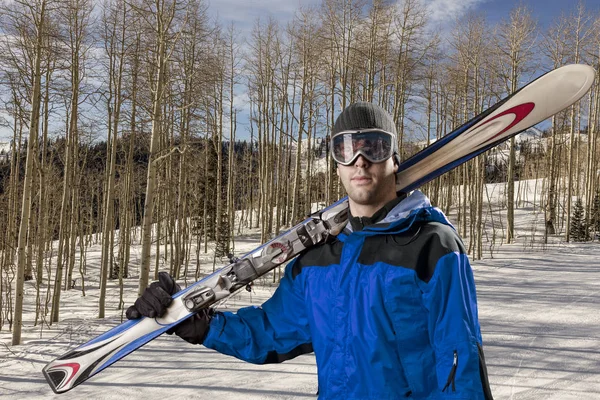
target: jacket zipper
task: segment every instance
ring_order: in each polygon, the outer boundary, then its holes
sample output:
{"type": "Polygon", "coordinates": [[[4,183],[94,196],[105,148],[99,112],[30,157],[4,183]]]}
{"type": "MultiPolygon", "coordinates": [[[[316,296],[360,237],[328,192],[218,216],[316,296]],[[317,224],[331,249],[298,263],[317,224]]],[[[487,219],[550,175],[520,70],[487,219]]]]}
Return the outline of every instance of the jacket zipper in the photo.
{"type": "Polygon", "coordinates": [[[455,377],[458,364],[458,355],[457,350],[454,350],[453,355],[453,362],[451,370],[446,383],[442,391],[443,393],[452,383],[452,391],[456,393],[455,381],[455,377]]]}

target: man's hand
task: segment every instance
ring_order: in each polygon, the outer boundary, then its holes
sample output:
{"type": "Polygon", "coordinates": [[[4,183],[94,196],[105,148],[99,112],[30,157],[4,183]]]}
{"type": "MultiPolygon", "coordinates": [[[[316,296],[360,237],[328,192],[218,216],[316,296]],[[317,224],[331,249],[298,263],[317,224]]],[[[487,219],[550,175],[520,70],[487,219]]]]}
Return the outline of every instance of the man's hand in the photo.
{"type": "MultiPolygon", "coordinates": [[[[143,316],[151,318],[162,317],[173,300],[172,296],[182,289],[169,274],[165,272],[160,272],[158,276],[159,280],[152,283],[126,312],[126,317],[131,320],[140,318],[143,316]]],[[[210,321],[214,312],[212,309],[203,309],[165,333],[175,334],[190,343],[195,344],[201,344],[206,336],[208,332],[210,321]]]]}
{"type": "Polygon", "coordinates": [[[129,319],[137,319],[143,316],[151,318],[160,317],[164,314],[167,308],[173,300],[172,295],[180,291],[180,287],[170,275],[166,272],[160,272],[158,275],[159,280],[151,283],[149,287],[145,289],[142,295],[136,300],[134,304],[127,309],[126,316],[129,319]]]}

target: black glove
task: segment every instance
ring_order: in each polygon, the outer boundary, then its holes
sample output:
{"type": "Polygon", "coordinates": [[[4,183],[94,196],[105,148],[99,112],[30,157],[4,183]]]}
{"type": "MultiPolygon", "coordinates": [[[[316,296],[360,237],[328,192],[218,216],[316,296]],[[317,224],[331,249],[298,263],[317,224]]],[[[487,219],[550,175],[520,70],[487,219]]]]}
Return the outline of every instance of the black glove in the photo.
{"type": "Polygon", "coordinates": [[[171,296],[181,290],[180,286],[176,282],[167,272],[159,272],[158,276],[159,280],[151,283],[149,287],[145,289],[142,295],[136,300],[134,304],[127,309],[126,316],[129,319],[137,319],[143,316],[152,318],[157,317],[161,317],[173,300],[171,296]]]}
{"type": "Polygon", "coordinates": [[[202,344],[208,333],[210,322],[214,313],[213,309],[202,309],[186,320],[167,331],[168,335],[174,333],[184,340],[192,344],[202,344]]]}
{"type": "MultiPolygon", "coordinates": [[[[126,317],[129,319],[137,319],[143,316],[152,318],[157,317],[161,317],[173,300],[172,295],[180,291],[180,287],[170,275],[166,272],[160,272],[158,276],[159,280],[152,283],[135,302],[135,303],[126,310],[126,317]]],[[[214,313],[212,309],[202,309],[196,314],[167,331],[168,334],[175,334],[190,343],[195,344],[201,344],[207,335],[210,322],[214,313]]]]}

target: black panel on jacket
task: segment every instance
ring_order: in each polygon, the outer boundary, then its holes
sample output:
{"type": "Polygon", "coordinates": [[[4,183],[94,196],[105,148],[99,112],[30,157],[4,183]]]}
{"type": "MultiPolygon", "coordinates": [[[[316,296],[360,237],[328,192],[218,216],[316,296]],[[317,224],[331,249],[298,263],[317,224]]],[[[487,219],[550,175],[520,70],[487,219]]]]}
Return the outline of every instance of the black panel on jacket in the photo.
{"type": "MultiPolygon", "coordinates": [[[[420,279],[427,282],[431,279],[436,265],[440,258],[451,252],[466,253],[463,243],[452,227],[436,222],[426,222],[424,223],[415,223],[406,231],[400,234],[380,234],[366,237],[358,262],[364,265],[372,265],[378,262],[384,262],[388,264],[414,270],[420,279]]],[[[299,275],[304,267],[326,267],[339,264],[343,246],[342,241],[336,240],[330,243],[323,244],[309,250],[296,260],[292,270],[293,279],[299,275]]]]}
{"type": "Polygon", "coordinates": [[[304,266],[326,267],[339,264],[342,251],[343,243],[336,239],[332,242],[322,244],[309,250],[298,257],[292,269],[292,277],[294,278],[300,274],[304,266]]]}
{"type": "Polygon", "coordinates": [[[487,368],[484,355],[482,346],[478,342],[477,347],[478,345],[479,362],[480,376],[485,400],[493,400],[492,394],[488,378],[487,368]]]}
{"type": "Polygon", "coordinates": [[[371,265],[377,262],[384,262],[388,264],[415,270],[419,279],[427,282],[431,279],[436,265],[440,258],[451,252],[466,253],[464,246],[454,229],[444,224],[436,222],[414,223],[409,230],[401,234],[389,235],[379,235],[367,237],[358,260],[362,265],[371,265]]]}
{"type": "Polygon", "coordinates": [[[307,343],[299,346],[295,348],[288,353],[280,354],[274,351],[270,351],[267,355],[266,360],[265,358],[264,364],[276,363],[280,363],[294,358],[300,355],[304,354],[313,353],[313,348],[312,343],[307,343]]]}

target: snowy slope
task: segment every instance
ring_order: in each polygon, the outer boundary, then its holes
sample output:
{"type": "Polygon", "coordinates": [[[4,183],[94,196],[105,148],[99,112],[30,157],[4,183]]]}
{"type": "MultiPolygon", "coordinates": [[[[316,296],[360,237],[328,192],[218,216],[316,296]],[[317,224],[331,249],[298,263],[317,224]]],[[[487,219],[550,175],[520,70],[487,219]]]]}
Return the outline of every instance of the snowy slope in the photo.
{"type": "MultiPolygon", "coordinates": [[[[600,399],[600,338],[600,249],[598,243],[566,244],[556,237],[547,247],[530,239],[539,235],[543,221],[533,206],[534,198],[539,201],[541,186],[531,182],[522,182],[522,202],[517,210],[517,244],[496,246],[493,257],[473,263],[478,293],[480,318],[490,381],[496,399],[600,399]]],[[[164,335],[68,393],[55,396],[42,376],[41,369],[47,362],[119,323],[121,314],[116,309],[119,293],[115,282],[109,284],[108,319],[96,320],[98,287],[97,279],[91,279],[86,285],[86,298],[77,289],[63,293],[62,321],[47,328],[31,328],[31,316],[23,332],[24,345],[9,347],[10,335],[4,326],[0,334],[0,397],[11,399],[161,399],[177,396],[185,398],[210,398],[218,395],[220,399],[282,399],[315,398],[317,383],[314,355],[305,355],[279,365],[258,366],[242,362],[199,346],[192,346],[175,337],[164,335]]],[[[267,277],[252,293],[242,292],[222,306],[229,310],[265,301],[276,288],[267,277]]],[[[241,254],[253,248],[258,237],[251,233],[236,243],[236,251],[241,254]]],[[[88,256],[88,270],[94,274],[99,264],[99,246],[88,256]]],[[[129,289],[126,304],[133,302],[137,276],[125,281],[129,289]]],[[[501,199],[503,185],[489,185],[492,198],[501,199]]],[[[202,256],[203,272],[212,270],[211,255],[202,256]]],[[[33,287],[29,281],[25,307],[31,311],[33,287]]],[[[138,262],[134,248],[132,266],[138,262]]]]}

